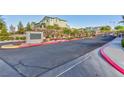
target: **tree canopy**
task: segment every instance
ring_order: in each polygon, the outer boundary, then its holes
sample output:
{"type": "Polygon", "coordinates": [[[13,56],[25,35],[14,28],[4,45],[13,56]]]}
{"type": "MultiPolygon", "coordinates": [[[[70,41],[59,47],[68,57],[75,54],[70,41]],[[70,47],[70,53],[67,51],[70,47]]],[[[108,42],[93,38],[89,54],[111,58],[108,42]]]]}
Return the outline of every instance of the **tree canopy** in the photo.
{"type": "Polygon", "coordinates": [[[11,24],[12,25],[8,28],[10,28],[10,32],[15,32],[15,27],[11,24]]]}
{"type": "Polygon", "coordinates": [[[31,24],[28,22],[26,26],[26,31],[31,31],[32,29],[31,24]]]}
{"type": "Polygon", "coordinates": [[[124,15],[122,15],[122,20],[118,22],[120,23],[123,23],[124,25],[124,15]]]}
{"type": "Polygon", "coordinates": [[[20,34],[24,34],[25,30],[23,25],[21,21],[20,21],[18,25],[18,33],[20,34]]]}
{"type": "Polygon", "coordinates": [[[52,29],[59,30],[61,28],[56,24],[52,25],[54,26],[49,25],[48,27],[47,25],[47,29],[52,29]]]}
{"type": "Polygon", "coordinates": [[[0,29],[1,31],[2,27],[4,27],[6,24],[0,15],[0,29]]]}
{"type": "Polygon", "coordinates": [[[71,30],[67,28],[64,28],[63,31],[63,33],[68,35],[71,34],[71,30]]]}
{"type": "Polygon", "coordinates": [[[119,26],[121,25],[117,26],[114,28],[118,31],[124,31],[124,26],[119,26]]]}
{"type": "Polygon", "coordinates": [[[5,33],[3,34],[7,33],[7,29],[5,21],[3,20],[1,16],[0,17],[0,27],[1,33],[5,33]]]}
{"type": "Polygon", "coordinates": [[[100,31],[104,33],[109,32],[111,31],[111,27],[109,26],[103,26],[99,29],[102,30],[100,31]]]}

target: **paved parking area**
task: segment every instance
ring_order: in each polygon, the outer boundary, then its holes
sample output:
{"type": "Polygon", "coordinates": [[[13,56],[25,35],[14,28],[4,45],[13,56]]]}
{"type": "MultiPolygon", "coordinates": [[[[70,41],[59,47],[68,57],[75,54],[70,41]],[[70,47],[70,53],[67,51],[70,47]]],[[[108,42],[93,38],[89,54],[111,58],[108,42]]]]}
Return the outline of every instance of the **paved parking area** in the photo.
{"type": "MultiPolygon", "coordinates": [[[[83,55],[84,55],[89,52],[95,49],[112,40],[114,38],[110,36],[108,36],[104,37],[100,36],[93,39],[80,40],[76,40],[74,41],[61,43],[48,45],[33,47],[28,48],[14,49],[0,49],[0,59],[4,61],[4,62],[8,64],[20,74],[18,75],[25,76],[40,76],[45,73],[49,71],[50,70],[62,65],[83,55]]],[[[13,75],[11,76],[15,76],[17,75],[13,75]]],[[[1,70],[0,72],[1,74],[1,70]]]]}

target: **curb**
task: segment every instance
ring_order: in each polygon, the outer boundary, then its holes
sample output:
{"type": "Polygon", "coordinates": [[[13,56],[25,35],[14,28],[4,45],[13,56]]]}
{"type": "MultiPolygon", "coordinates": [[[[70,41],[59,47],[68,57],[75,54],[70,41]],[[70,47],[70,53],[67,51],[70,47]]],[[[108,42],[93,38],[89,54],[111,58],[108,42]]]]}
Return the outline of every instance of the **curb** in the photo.
{"type": "Polygon", "coordinates": [[[124,69],[121,67],[113,60],[104,52],[104,50],[108,45],[104,47],[99,50],[101,56],[113,67],[117,70],[124,75],[124,69]]]}
{"type": "MultiPolygon", "coordinates": [[[[45,45],[54,44],[66,42],[78,40],[82,39],[80,38],[74,38],[76,39],[66,40],[59,40],[46,42],[34,44],[30,44],[24,45],[13,47],[6,47],[1,49],[12,49],[25,48],[34,47],[39,46],[43,45],[41,46],[45,45]]],[[[18,41],[17,43],[24,42],[22,41],[18,41]]]]}
{"type": "Polygon", "coordinates": [[[52,42],[46,42],[37,44],[33,44],[25,46],[21,46],[18,48],[25,48],[38,46],[44,45],[55,44],[63,42],[68,42],[66,41],[56,41],[52,42]]]}
{"type": "Polygon", "coordinates": [[[41,43],[37,44],[33,44],[25,46],[20,46],[17,48],[25,48],[38,46],[45,45],[54,44],[66,42],[77,40],[81,40],[79,39],[73,39],[71,40],[62,40],[52,41],[41,43]]]}

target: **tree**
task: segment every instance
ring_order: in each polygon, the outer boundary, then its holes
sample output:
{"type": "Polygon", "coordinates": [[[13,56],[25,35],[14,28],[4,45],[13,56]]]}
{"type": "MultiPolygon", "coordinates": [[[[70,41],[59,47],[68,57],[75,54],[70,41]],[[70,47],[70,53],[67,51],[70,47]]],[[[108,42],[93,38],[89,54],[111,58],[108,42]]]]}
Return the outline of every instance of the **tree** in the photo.
{"type": "Polygon", "coordinates": [[[60,27],[56,24],[55,23],[52,27],[52,25],[49,25],[48,24],[47,29],[49,29],[52,30],[50,29],[56,30],[60,30],[60,27]]]}
{"type": "Polygon", "coordinates": [[[0,33],[0,41],[9,40],[9,32],[8,34],[6,25],[3,25],[0,33]]]}
{"type": "Polygon", "coordinates": [[[53,26],[55,30],[59,30],[60,28],[57,24],[53,24],[55,25],[53,26]]]}
{"type": "Polygon", "coordinates": [[[50,25],[46,27],[48,28],[46,29],[51,29],[49,30],[54,29],[54,27],[50,25]]]}
{"type": "Polygon", "coordinates": [[[67,28],[64,28],[63,31],[64,34],[70,35],[71,34],[71,30],[67,28]]]}
{"type": "Polygon", "coordinates": [[[0,29],[1,31],[2,27],[6,25],[4,21],[0,15],[0,29]]]}
{"type": "Polygon", "coordinates": [[[2,35],[3,34],[7,34],[7,29],[6,25],[3,25],[2,29],[1,30],[2,35]]]}
{"type": "Polygon", "coordinates": [[[7,33],[7,29],[6,24],[0,15],[0,29],[2,34],[3,34],[7,33]]]}
{"type": "Polygon", "coordinates": [[[106,33],[111,31],[111,27],[109,26],[103,26],[100,28],[101,32],[106,33]]]}
{"type": "Polygon", "coordinates": [[[32,29],[31,24],[28,22],[26,26],[26,31],[31,31],[32,29]]]}
{"type": "Polygon", "coordinates": [[[35,22],[31,22],[30,26],[31,24],[31,29],[34,30],[35,30],[36,26],[36,23],[35,22]]]}
{"type": "Polygon", "coordinates": [[[85,37],[89,37],[89,31],[86,29],[84,29],[85,37]]]}
{"type": "Polygon", "coordinates": [[[20,34],[24,34],[25,32],[23,24],[22,25],[21,20],[18,25],[18,33],[20,34]]]}
{"type": "Polygon", "coordinates": [[[71,31],[71,35],[74,37],[79,37],[79,33],[80,34],[78,29],[74,29],[71,31]]]}
{"type": "Polygon", "coordinates": [[[118,31],[124,31],[124,26],[119,26],[121,25],[117,26],[114,28],[118,31]]]}
{"type": "Polygon", "coordinates": [[[15,31],[15,27],[11,24],[12,25],[8,28],[10,28],[10,32],[14,33],[15,31]]]}
{"type": "Polygon", "coordinates": [[[71,36],[71,29],[65,28],[63,30],[64,37],[69,39],[71,36]]]}
{"type": "Polygon", "coordinates": [[[6,40],[10,40],[10,37],[8,32],[7,31],[7,27],[5,22],[1,17],[0,15],[0,40],[2,41],[6,40]]]}

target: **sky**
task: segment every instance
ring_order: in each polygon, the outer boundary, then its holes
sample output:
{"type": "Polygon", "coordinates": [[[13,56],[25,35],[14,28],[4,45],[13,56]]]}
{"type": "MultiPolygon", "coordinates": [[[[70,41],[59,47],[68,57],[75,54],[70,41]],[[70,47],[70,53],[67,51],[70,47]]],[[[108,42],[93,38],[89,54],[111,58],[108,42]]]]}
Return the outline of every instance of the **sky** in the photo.
{"type": "MultiPolygon", "coordinates": [[[[71,26],[69,27],[81,28],[88,27],[93,26],[91,27],[100,26],[109,25],[113,27],[117,25],[118,25],[118,21],[122,20],[121,16],[119,15],[57,15],[55,16],[51,15],[47,15],[53,17],[58,17],[67,21],[67,23],[71,26]]],[[[9,27],[11,24],[15,26],[17,26],[20,20],[24,25],[24,26],[29,22],[38,22],[42,20],[44,16],[47,16],[45,15],[3,15],[2,17],[6,23],[8,27],[9,30],[9,27]]]]}

